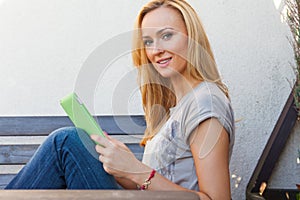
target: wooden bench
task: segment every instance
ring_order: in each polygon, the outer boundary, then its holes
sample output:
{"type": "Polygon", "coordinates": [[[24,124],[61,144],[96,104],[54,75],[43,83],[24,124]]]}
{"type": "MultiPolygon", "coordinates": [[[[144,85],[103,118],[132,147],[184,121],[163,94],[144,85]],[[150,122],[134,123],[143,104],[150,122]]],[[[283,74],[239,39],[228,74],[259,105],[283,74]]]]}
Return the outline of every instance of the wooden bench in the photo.
{"type": "MultiPolygon", "coordinates": [[[[58,128],[70,126],[74,126],[68,117],[0,117],[0,189],[3,189],[8,183],[29,160],[32,156],[40,144],[42,143],[49,133],[58,128]]],[[[140,160],[142,159],[143,149],[139,144],[139,142],[145,129],[145,122],[143,116],[99,116],[98,121],[103,129],[114,137],[125,143],[134,153],[136,157],[140,160]]]]}
{"type": "Polygon", "coordinates": [[[148,200],[200,200],[197,194],[191,192],[175,191],[145,191],[119,190],[74,190],[16,190],[11,191],[7,190],[0,190],[0,200],[34,200],[49,199],[58,200],[56,199],[65,200],[83,200],[81,199],[90,200],[141,200],[139,199],[148,200]]]}
{"type": "MultiPolygon", "coordinates": [[[[3,189],[18,172],[30,159],[40,144],[44,141],[48,134],[54,130],[62,127],[73,126],[68,117],[0,117],[0,188],[3,189]]],[[[122,199],[135,200],[139,199],[150,200],[171,200],[175,199],[186,200],[198,200],[199,196],[195,193],[182,191],[143,191],[121,190],[40,190],[0,190],[0,199],[10,200],[24,200],[28,199],[32,200],[47,199],[60,199],[64,200],[85,199],[89,200],[96,199],[111,200],[122,199]]],[[[144,116],[136,115],[134,116],[99,116],[98,121],[104,130],[114,137],[125,143],[133,152],[138,159],[142,159],[144,149],[139,144],[141,138],[145,129],[145,125],[144,116]]]]}

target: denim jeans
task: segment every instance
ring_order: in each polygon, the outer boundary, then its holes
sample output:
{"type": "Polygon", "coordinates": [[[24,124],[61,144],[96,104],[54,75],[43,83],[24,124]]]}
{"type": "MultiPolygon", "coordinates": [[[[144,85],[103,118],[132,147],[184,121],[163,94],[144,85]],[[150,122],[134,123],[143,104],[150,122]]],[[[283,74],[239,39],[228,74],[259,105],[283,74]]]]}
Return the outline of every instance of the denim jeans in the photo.
{"type": "Polygon", "coordinates": [[[31,159],[7,186],[6,189],[120,189],[115,179],[104,170],[102,164],[98,159],[98,155],[95,149],[95,145],[93,142],[85,132],[79,129],[72,127],[65,127],[57,130],[50,134],[43,144],[39,148],[31,159]]]}

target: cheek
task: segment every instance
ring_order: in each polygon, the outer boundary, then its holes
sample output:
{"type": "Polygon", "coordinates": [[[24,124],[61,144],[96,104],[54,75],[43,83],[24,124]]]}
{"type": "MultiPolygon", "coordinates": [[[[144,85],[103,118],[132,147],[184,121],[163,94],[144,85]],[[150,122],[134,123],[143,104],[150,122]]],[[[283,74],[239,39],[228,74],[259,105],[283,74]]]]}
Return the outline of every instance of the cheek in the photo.
{"type": "Polygon", "coordinates": [[[148,59],[149,60],[152,62],[153,62],[153,54],[151,53],[151,49],[145,49],[145,52],[148,59]]]}
{"type": "Polygon", "coordinates": [[[183,40],[178,44],[177,48],[178,54],[185,58],[186,58],[187,54],[188,44],[187,40],[183,40]]]}
{"type": "Polygon", "coordinates": [[[174,67],[179,69],[180,67],[180,69],[185,67],[188,61],[187,60],[187,46],[184,44],[180,44],[173,49],[173,54],[175,55],[174,60],[174,67]]]}
{"type": "Polygon", "coordinates": [[[185,40],[180,40],[176,41],[172,43],[166,44],[165,49],[170,52],[172,52],[172,54],[175,54],[183,58],[186,58],[187,54],[187,41],[185,40]]]}

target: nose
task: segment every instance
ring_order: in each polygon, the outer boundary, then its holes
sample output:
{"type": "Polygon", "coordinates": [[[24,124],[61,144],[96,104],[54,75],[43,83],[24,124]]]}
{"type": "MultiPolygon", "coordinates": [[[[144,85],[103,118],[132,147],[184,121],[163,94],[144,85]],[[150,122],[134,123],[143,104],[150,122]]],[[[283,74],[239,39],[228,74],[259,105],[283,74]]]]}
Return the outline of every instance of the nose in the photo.
{"type": "Polygon", "coordinates": [[[165,51],[161,45],[160,45],[156,42],[152,49],[152,54],[154,54],[154,55],[163,53],[165,51]]]}
{"type": "Polygon", "coordinates": [[[160,48],[154,48],[153,50],[153,54],[160,54],[164,52],[164,50],[160,48]]]}

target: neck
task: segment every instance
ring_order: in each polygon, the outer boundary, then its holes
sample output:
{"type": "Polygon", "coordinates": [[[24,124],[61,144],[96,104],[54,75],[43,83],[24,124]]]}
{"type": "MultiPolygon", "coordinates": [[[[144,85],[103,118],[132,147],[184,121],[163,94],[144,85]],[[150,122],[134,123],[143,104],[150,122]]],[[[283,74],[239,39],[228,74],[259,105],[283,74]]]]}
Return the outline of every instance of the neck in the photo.
{"type": "Polygon", "coordinates": [[[178,103],[182,98],[184,96],[189,92],[196,86],[201,82],[201,81],[194,79],[190,78],[186,78],[182,76],[178,77],[173,77],[171,78],[171,82],[173,87],[176,98],[176,104],[178,104],[178,103]]]}

